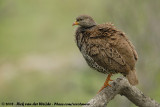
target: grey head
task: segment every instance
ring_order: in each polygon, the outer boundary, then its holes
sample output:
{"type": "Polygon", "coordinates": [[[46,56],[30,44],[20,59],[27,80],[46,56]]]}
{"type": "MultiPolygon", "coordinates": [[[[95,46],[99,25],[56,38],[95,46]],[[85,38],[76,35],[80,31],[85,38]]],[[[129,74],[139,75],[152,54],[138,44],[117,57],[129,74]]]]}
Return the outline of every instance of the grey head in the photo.
{"type": "Polygon", "coordinates": [[[87,15],[81,15],[77,17],[75,23],[74,21],[73,26],[76,25],[78,25],[82,27],[91,27],[96,25],[96,24],[92,17],[91,17],[87,15]]]}

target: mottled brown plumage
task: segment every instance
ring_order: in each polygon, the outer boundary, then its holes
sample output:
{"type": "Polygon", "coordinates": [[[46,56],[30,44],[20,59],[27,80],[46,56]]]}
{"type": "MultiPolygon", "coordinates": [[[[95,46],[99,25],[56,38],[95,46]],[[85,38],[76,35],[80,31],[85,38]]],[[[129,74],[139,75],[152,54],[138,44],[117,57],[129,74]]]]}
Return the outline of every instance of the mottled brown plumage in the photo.
{"type": "Polygon", "coordinates": [[[79,25],[79,27],[77,28],[75,36],[77,45],[82,54],[89,66],[102,73],[109,74],[110,74],[120,73],[127,77],[131,85],[135,85],[138,84],[138,80],[136,74],[135,68],[135,64],[138,58],[138,56],[132,44],[128,39],[124,33],[118,30],[111,24],[110,23],[102,24],[97,25],[93,19],[90,16],[86,15],[82,15],[78,17],[77,16],[76,22],[72,25],[79,25]]]}

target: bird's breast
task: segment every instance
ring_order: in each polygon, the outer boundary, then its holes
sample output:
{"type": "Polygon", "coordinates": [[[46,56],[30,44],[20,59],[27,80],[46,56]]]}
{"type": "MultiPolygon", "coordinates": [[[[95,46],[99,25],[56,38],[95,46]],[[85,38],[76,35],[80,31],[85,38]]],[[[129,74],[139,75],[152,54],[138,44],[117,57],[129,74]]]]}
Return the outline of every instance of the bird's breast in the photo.
{"type": "Polygon", "coordinates": [[[77,35],[76,39],[77,45],[79,49],[86,61],[88,65],[92,68],[93,68],[98,71],[102,73],[109,73],[109,71],[101,66],[96,63],[98,62],[94,61],[94,59],[89,55],[90,49],[90,45],[92,45],[88,43],[90,38],[89,38],[88,34],[87,36],[81,33],[78,35],[77,35]]]}

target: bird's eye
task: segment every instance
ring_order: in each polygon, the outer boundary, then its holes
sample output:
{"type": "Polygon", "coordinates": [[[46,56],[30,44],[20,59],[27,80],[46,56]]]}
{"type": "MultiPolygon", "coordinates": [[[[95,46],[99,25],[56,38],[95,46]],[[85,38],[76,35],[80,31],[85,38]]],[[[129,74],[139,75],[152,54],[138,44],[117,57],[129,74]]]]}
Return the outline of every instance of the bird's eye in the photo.
{"type": "Polygon", "coordinates": [[[77,21],[82,21],[82,19],[77,19],[77,21]]]}

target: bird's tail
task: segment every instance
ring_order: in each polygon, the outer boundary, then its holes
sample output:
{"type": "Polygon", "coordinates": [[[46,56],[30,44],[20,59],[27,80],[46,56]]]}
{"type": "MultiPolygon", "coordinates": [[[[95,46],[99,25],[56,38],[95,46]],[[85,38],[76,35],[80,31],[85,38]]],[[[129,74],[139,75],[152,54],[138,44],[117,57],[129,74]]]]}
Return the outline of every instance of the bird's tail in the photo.
{"type": "Polygon", "coordinates": [[[134,69],[130,71],[129,72],[126,76],[130,84],[133,85],[133,86],[138,84],[138,80],[136,72],[136,70],[134,69]]]}

